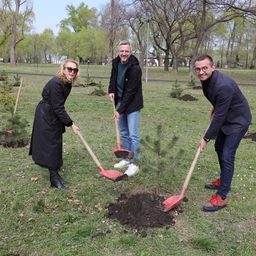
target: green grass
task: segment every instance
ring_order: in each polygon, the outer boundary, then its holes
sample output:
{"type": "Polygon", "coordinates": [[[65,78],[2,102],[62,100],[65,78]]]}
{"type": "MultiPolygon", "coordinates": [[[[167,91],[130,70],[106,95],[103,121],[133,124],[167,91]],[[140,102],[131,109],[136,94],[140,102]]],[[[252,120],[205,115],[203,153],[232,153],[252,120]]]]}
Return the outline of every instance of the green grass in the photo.
{"type": "MultiPolygon", "coordinates": [[[[187,193],[188,201],[182,203],[182,212],[175,219],[175,227],[146,229],[147,236],[141,236],[139,232],[106,217],[108,204],[115,201],[120,194],[140,190],[152,190],[156,188],[155,175],[152,170],[141,172],[126,182],[114,183],[100,177],[97,167],[85,149],[77,136],[68,129],[64,135],[64,163],[62,175],[68,188],[67,192],[50,189],[47,170],[35,166],[28,154],[28,148],[11,149],[0,147],[1,162],[0,191],[0,255],[17,255],[68,256],[72,255],[147,256],[185,255],[196,256],[201,255],[250,256],[255,255],[256,246],[255,217],[256,206],[255,193],[256,178],[255,171],[255,143],[250,140],[243,140],[237,153],[235,173],[229,199],[230,205],[221,211],[211,214],[202,212],[201,207],[212,195],[204,189],[204,182],[213,180],[218,174],[218,164],[212,141],[201,155],[193,174],[187,193]],[[32,176],[38,176],[38,182],[31,182],[32,176]]],[[[155,137],[157,124],[162,124],[167,143],[175,134],[179,139],[173,150],[177,152],[180,148],[185,151],[180,165],[174,168],[169,164],[171,168],[161,174],[161,189],[163,193],[179,194],[183,183],[196,151],[197,144],[207,125],[211,107],[200,90],[186,89],[184,93],[189,93],[199,101],[187,102],[169,98],[171,83],[150,83],[143,85],[145,106],[141,113],[141,137],[148,135],[155,137]]],[[[105,169],[112,169],[114,163],[112,149],[115,145],[114,123],[112,117],[112,106],[107,96],[101,97],[88,95],[95,88],[73,88],[70,96],[67,101],[66,108],[105,169]]],[[[41,97],[41,90],[50,77],[24,75],[24,85],[18,110],[21,116],[27,119],[31,126],[27,128],[30,134],[36,105],[41,97]]],[[[55,73],[57,66],[42,66],[37,70],[29,66],[8,67],[8,71],[12,69],[29,72],[55,73]]],[[[255,95],[256,87],[245,86],[241,88],[248,99],[254,117],[256,105],[255,95]]],[[[256,77],[255,71],[245,71],[239,70],[232,75],[239,77],[239,81],[254,82],[256,77]]],[[[89,67],[93,75],[109,76],[109,67],[89,67]]],[[[151,78],[165,78],[173,74],[151,68],[149,72],[151,78]]],[[[183,70],[180,75],[180,80],[186,80],[186,74],[183,70]]],[[[255,132],[256,126],[253,120],[250,130],[255,132]]],[[[150,153],[142,150],[142,154],[152,158],[150,153]]],[[[106,91],[108,81],[102,80],[106,91]]],[[[86,65],[82,70],[82,75],[86,75],[86,65]]],[[[18,93],[16,87],[14,93],[18,93]]],[[[5,113],[1,110],[1,116],[5,113]]]]}
{"type": "MultiPolygon", "coordinates": [[[[13,66],[9,64],[0,64],[0,72],[4,70],[10,72],[42,74],[46,75],[54,75],[59,68],[59,64],[38,64],[40,65],[32,64],[28,64],[13,66]]],[[[187,67],[180,67],[178,73],[174,72],[171,67],[170,67],[168,72],[164,71],[164,67],[148,67],[148,80],[169,80],[176,81],[174,80],[183,81],[190,81],[189,71],[187,67]]],[[[102,77],[103,82],[108,84],[108,79],[110,75],[111,67],[109,66],[89,65],[80,65],[80,71],[81,81],[84,81],[88,75],[91,77],[102,77]]],[[[256,84],[255,79],[255,70],[237,69],[220,69],[221,71],[234,78],[238,83],[249,84],[256,84]]],[[[143,69],[143,78],[145,81],[145,66],[143,69]]],[[[198,82],[197,78],[194,80],[198,82]]]]}

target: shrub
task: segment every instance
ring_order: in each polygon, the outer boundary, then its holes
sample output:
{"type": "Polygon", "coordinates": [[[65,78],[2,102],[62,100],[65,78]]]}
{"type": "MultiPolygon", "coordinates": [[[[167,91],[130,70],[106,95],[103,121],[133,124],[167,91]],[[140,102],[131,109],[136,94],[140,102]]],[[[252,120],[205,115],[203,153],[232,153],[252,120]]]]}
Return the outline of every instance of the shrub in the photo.
{"type": "Polygon", "coordinates": [[[96,86],[96,87],[92,93],[89,95],[101,96],[105,96],[106,94],[106,93],[103,88],[103,86],[100,81],[96,86]]]}
{"type": "Polygon", "coordinates": [[[8,73],[7,75],[6,71],[3,70],[0,74],[0,81],[4,81],[8,80],[8,73]]]}
{"type": "Polygon", "coordinates": [[[194,76],[192,74],[190,77],[190,81],[188,83],[188,87],[195,87],[196,85],[196,81],[194,76]]]}
{"type": "Polygon", "coordinates": [[[26,120],[21,118],[17,113],[15,114],[14,115],[12,110],[10,110],[11,114],[11,117],[6,117],[6,124],[3,130],[1,131],[0,136],[0,144],[4,146],[5,147],[11,147],[15,148],[19,147],[23,147],[27,145],[29,141],[28,136],[28,134],[26,130],[28,123],[26,120]]]}
{"type": "Polygon", "coordinates": [[[13,86],[9,83],[8,79],[4,79],[6,80],[2,80],[0,84],[0,106],[4,108],[5,110],[9,110],[14,107],[15,101],[15,97],[11,94],[13,86]]]}
{"type": "Polygon", "coordinates": [[[16,87],[19,86],[20,86],[21,80],[21,76],[20,78],[19,74],[15,74],[17,75],[13,76],[14,82],[13,80],[12,85],[16,87]]]}
{"type": "Polygon", "coordinates": [[[170,97],[175,98],[176,98],[180,97],[183,91],[183,88],[182,90],[180,83],[179,85],[177,79],[174,84],[172,86],[172,90],[170,94],[170,97]]]}
{"type": "Polygon", "coordinates": [[[166,142],[166,138],[162,132],[162,125],[158,125],[156,129],[156,138],[152,139],[150,136],[146,136],[145,139],[142,139],[141,142],[145,149],[149,151],[154,155],[150,157],[149,156],[145,157],[145,153],[139,161],[141,166],[142,166],[142,170],[147,171],[153,170],[154,175],[155,173],[155,178],[157,186],[156,192],[159,193],[161,183],[161,179],[163,172],[170,170],[170,160],[172,165],[173,169],[180,164],[180,160],[184,152],[182,149],[177,152],[175,156],[170,156],[169,152],[176,144],[178,140],[178,136],[173,136],[168,142],[167,140],[167,145],[163,145],[163,142],[166,142]]]}

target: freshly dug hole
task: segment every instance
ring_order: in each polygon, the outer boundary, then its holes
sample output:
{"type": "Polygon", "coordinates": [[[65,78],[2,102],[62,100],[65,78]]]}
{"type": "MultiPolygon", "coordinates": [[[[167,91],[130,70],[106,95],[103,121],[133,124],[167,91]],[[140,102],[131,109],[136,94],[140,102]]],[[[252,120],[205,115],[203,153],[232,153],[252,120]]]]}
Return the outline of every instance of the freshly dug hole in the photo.
{"type": "Polygon", "coordinates": [[[174,225],[175,223],[170,213],[163,212],[161,203],[161,199],[158,195],[147,193],[139,193],[141,194],[136,194],[129,196],[124,195],[126,194],[121,194],[116,203],[109,204],[108,209],[108,217],[113,219],[117,219],[121,224],[125,224],[135,228],[146,227],[161,227],[174,225]]]}

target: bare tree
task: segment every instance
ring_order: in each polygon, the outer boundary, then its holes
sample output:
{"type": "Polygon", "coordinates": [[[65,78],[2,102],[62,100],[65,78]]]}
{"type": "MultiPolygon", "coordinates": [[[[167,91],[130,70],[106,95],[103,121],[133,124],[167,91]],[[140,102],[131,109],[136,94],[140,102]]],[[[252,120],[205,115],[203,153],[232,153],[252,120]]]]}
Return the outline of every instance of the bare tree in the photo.
{"type": "Polygon", "coordinates": [[[134,2],[131,8],[131,4],[126,5],[124,4],[121,9],[121,14],[123,18],[124,25],[125,25],[130,28],[132,32],[135,37],[137,43],[136,45],[139,61],[141,66],[143,66],[145,55],[146,57],[147,48],[148,46],[146,40],[146,34],[150,31],[147,31],[147,22],[149,22],[147,15],[144,14],[142,7],[135,2],[134,2]]]}
{"type": "Polygon", "coordinates": [[[114,57],[115,43],[117,39],[118,38],[123,36],[122,32],[124,27],[124,17],[122,17],[121,12],[121,7],[122,3],[118,0],[111,0],[109,4],[107,4],[105,8],[102,12],[102,27],[108,31],[109,39],[109,43],[108,41],[109,46],[108,63],[110,65],[112,60],[114,57]]]}
{"type": "Polygon", "coordinates": [[[191,16],[191,12],[196,1],[188,0],[183,1],[173,0],[138,0],[143,8],[144,8],[145,12],[150,13],[151,19],[151,26],[154,44],[160,49],[164,52],[164,70],[168,71],[169,67],[169,59],[171,54],[172,60],[172,64],[173,70],[178,71],[178,61],[181,55],[184,51],[185,46],[187,41],[191,40],[196,37],[195,33],[191,28],[188,23],[189,17],[191,16]]]}
{"type": "Polygon", "coordinates": [[[30,2],[26,0],[17,0],[13,1],[11,0],[7,0],[5,1],[6,7],[7,7],[5,11],[10,15],[11,36],[10,41],[10,61],[12,65],[16,64],[16,45],[24,39],[24,32],[28,30],[29,28],[28,24],[32,21],[33,15],[32,7],[30,6],[30,2]]]}
{"type": "Polygon", "coordinates": [[[11,34],[11,17],[7,11],[6,12],[7,7],[7,3],[5,2],[3,2],[1,7],[0,8],[0,36],[1,34],[0,41],[0,46],[4,45],[7,40],[11,34]]]}
{"type": "Polygon", "coordinates": [[[217,25],[221,23],[228,22],[236,18],[241,17],[250,16],[254,15],[255,3],[253,5],[251,0],[240,1],[234,0],[203,0],[199,1],[195,9],[195,15],[191,17],[192,19],[192,23],[194,27],[196,35],[196,42],[195,46],[192,50],[191,55],[190,72],[192,72],[193,64],[195,56],[199,53],[199,49],[206,35],[217,25]]]}

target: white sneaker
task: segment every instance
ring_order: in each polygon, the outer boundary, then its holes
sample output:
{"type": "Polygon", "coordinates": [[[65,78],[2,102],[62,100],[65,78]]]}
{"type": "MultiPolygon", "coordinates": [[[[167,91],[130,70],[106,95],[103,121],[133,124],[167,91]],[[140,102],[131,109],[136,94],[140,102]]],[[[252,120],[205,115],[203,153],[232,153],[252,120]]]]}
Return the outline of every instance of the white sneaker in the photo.
{"type": "Polygon", "coordinates": [[[129,177],[134,175],[139,171],[139,167],[136,165],[132,163],[131,163],[128,168],[125,172],[125,175],[126,173],[128,177],[129,175],[129,177]]]}
{"type": "Polygon", "coordinates": [[[129,166],[130,162],[127,160],[124,159],[114,165],[114,168],[124,168],[129,166]]]}

